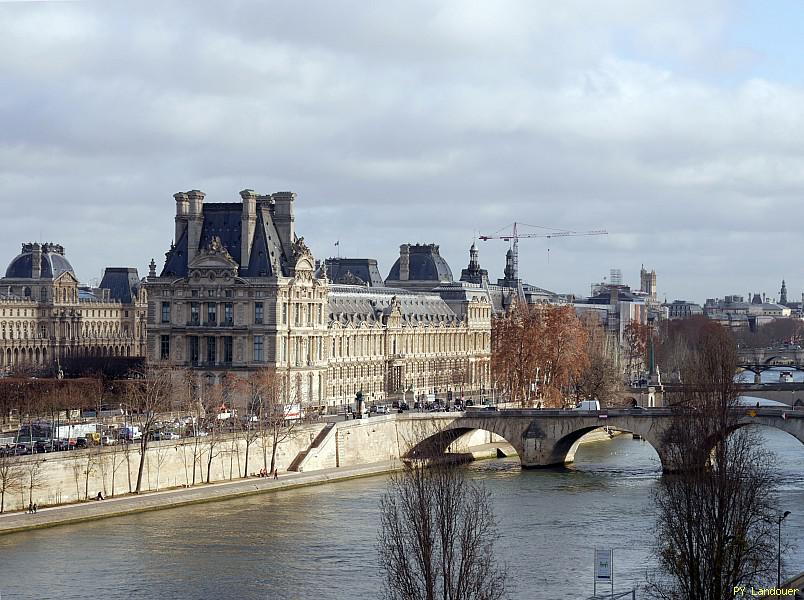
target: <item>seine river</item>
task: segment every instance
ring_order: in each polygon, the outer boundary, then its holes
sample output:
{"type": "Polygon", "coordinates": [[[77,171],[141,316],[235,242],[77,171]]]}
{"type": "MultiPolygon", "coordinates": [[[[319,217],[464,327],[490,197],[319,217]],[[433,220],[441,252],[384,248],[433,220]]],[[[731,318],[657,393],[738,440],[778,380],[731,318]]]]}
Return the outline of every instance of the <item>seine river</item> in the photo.
{"type": "MultiPolygon", "coordinates": [[[[380,581],[375,548],[378,500],[384,489],[386,477],[376,477],[224,502],[187,507],[0,537],[0,596],[1,600],[82,598],[251,599],[377,599],[380,581]]],[[[651,498],[659,473],[658,457],[648,444],[622,436],[610,441],[582,446],[574,466],[565,470],[521,471],[515,459],[480,461],[467,466],[471,476],[484,481],[492,492],[503,538],[497,547],[502,558],[512,571],[513,599],[585,598],[592,595],[593,548],[613,547],[616,589],[629,589],[643,583],[653,540],[653,513],[651,498]]],[[[804,446],[783,432],[767,430],[765,441],[778,454],[783,480],[778,509],[793,511],[783,528],[785,539],[800,545],[789,557],[790,570],[804,571],[804,446]]]]}

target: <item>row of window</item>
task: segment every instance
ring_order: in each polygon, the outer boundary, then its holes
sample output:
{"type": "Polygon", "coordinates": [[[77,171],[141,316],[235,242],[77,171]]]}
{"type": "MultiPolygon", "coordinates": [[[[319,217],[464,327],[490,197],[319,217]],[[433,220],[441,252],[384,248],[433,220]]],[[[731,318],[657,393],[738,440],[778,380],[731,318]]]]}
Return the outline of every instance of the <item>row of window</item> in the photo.
{"type": "MultiPolygon", "coordinates": [[[[233,363],[233,338],[229,336],[218,337],[214,336],[188,336],[187,341],[187,350],[188,360],[193,364],[207,363],[212,364],[220,363],[229,364],[233,363]],[[200,354],[203,349],[204,355],[200,354]]],[[[171,337],[167,335],[160,335],[160,359],[165,360],[170,359],[171,347],[171,337]]],[[[262,336],[255,336],[255,354],[259,343],[259,352],[260,358],[255,360],[262,361],[262,336]]]]}
{"type": "MultiPolygon", "coordinates": [[[[217,324],[220,303],[214,302],[203,303],[199,302],[190,302],[190,316],[189,325],[202,325],[202,313],[205,318],[204,324],[217,324]]],[[[305,304],[295,304],[295,317],[294,322],[295,326],[314,325],[322,325],[324,316],[323,305],[305,304]]],[[[257,325],[265,324],[265,308],[263,302],[254,302],[253,323],[257,325]]],[[[234,320],[233,309],[233,302],[222,303],[223,311],[221,323],[232,325],[234,320]]],[[[171,323],[171,302],[164,300],[161,304],[161,323],[166,324],[171,323]]],[[[286,326],[288,317],[288,305],[283,303],[281,310],[281,323],[286,326]]]]}
{"type": "MultiPolygon", "coordinates": [[[[487,348],[490,343],[490,333],[475,333],[466,335],[454,333],[449,334],[415,335],[400,336],[399,341],[395,336],[391,340],[390,353],[422,353],[468,351],[487,348]]],[[[384,335],[372,336],[347,336],[332,338],[331,357],[366,356],[380,354],[384,341],[384,335]]]]}

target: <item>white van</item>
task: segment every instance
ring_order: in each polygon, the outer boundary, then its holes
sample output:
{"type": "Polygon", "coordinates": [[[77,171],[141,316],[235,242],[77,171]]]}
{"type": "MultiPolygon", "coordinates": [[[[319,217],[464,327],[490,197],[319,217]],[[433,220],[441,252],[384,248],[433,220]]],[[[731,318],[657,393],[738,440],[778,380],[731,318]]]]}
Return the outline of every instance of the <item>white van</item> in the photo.
{"type": "Polygon", "coordinates": [[[599,411],[601,409],[599,400],[583,400],[576,406],[574,410],[599,411]]]}

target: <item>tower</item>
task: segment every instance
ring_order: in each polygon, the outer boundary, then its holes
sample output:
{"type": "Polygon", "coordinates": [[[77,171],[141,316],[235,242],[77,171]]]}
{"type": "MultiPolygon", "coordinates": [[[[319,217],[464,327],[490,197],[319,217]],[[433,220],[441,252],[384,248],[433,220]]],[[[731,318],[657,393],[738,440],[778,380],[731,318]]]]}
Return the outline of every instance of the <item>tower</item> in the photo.
{"type": "Polygon", "coordinates": [[[516,271],[514,263],[514,254],[512,249],[509,249],[506,254],[506,265],[504,271],[504,279],[507,281],[514,281],[516,278],[516,271]]]}
{"type": "Polygon", "coordinates": [[[779,304],[783,305],[787,305],[788,300],[787,299],[787,290],[785,280],[782,280],[782,282],[779,299],[779,304]]]}
{"type": "Polygon", "coordinates": [[[473,243],[469,250],[470,258],[468,267],[462,270],[460,281],[487,286],[488,284],[488,274],[487,270],[481,268],[479,260],[479,253],[475,244],[473,243]]]}
{"type": "Polygon", "coordinates": [[[657,290],[657,278],[655,270],[647,271],[643,264],[640,273],[640,291],[652,298],[656,298],[657,290]]]}

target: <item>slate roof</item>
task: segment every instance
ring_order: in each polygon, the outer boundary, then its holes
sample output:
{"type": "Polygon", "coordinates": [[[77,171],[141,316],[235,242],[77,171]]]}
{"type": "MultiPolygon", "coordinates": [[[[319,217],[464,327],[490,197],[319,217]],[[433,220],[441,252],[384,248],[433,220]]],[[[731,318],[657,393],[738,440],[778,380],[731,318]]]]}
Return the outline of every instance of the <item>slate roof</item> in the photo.
{"type": "MultiPolygon", "coordinates": [[[[41,263],[41,269],[40,278],[47,279],[54,279],[66,272],[75,273],[71,264],[63,255],[63,247],[47,244],[42,244],[41,263]]],[[[30,279],[33,274],[33,252],[30,244],[23,244],[21,253],[11,261],[6,271],[6,278],[30,279]]]]}
{"type": "Polygon", "coordinates": [[[329,316],[330,322],[337,322],[345,326],[351,323],[356,326],[365,323],[371,324],[381,322],[383,317],[390,313],[392,300],[395,296],[400,304],[403,325],[412,326],[420,325],[457,324],[460,320],[445,301],[437,294],[417,293],[394,288],[345,285],[332,285],[328,296],[329,316]]]}
{"type": "Polygon", "coordinates": [[[140,279],[136,268],[120,267],[106,267],[102,280],[99,287],[110,291],[110,299],[126,304],[133,304],[140,289],[140,279]]]}
{"type": "MultiPolygon", "coordinates": [[[[277,275],[287,275],[289,262],[283,251],[280,239],[271,215],[271,206],[269,202],[257,201],[257,220],[255,232],[246,267],[239,267],[238,274],[244,277],[269,277],[277,275]]],[[[222,244],[237,263],[241,264],[242,203],[207,203],[203,204],[203,219],[198,250],[202,250],[208,247],[214,236],[219,237],[222,244]]],[[[161,276],[187,277],[188,272],[187,252],[189,248],[186,229],[166,255],[166,260],[161,276]]]]}
{"type": "MultiPolygon", "coordinates": [[[[453,276],[450,268],[445,259],[440,256],[438,244],[417,244],[409,246],[409,275],[408,280],[419,281],[453,282],[453,276]]],[[[400,281],[400,259],[396,260],[390,271],[386,280],[400,281]]]]}
{"type": "Polygon", "coordinates": [[[365,285],[372,287],[383,287],[384,284],[375,259],[361,258],[328,258],[324,262],[328,279],[334,283],[365,285]]]}

